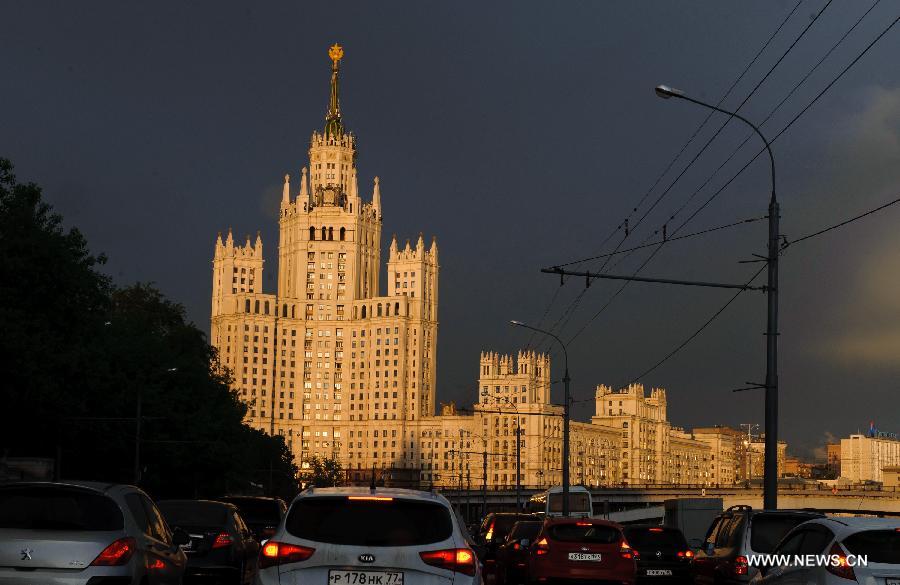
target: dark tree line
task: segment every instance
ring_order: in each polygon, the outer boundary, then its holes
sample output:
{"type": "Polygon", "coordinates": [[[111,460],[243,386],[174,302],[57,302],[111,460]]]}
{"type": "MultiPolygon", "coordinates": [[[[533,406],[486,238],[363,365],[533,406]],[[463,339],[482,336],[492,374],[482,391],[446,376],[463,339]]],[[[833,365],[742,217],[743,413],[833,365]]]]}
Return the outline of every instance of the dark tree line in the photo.
{"type": "Polygon", "coordinates": [[[141,403],[140,484],[155,497],[212,497],[228,492],[252,492],[260,487],[289,497],[296,489],[297,469],[282,437],[271,437],[241,423],[247,408],[229,387],[228,378],[204,333],[187,319],[183,308],[146,283],[118,288],[101,270],[105,257],[92,254],[83,235],[76,228],[67,228],[42,197],[38,185],[17,183],[10,162],[0,158],[0,411],[0,457],[46,457],[58,460],[61,477],[131,483],[134,478],[137,408],[141,403]]]}

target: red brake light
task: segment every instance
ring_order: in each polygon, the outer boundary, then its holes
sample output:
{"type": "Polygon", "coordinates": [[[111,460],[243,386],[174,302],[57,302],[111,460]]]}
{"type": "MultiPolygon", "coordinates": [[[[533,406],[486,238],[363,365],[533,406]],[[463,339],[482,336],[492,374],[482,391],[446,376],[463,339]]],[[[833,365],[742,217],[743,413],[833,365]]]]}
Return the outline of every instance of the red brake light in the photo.
{"type": "Polygon", "coordinates": [[[118,539],[109,545],[95,558],[91,564],[93,566],[120,566],[126,564],[133,555],[136,548],[136,542],[134,538],[127,537],[118,539]]]}
{"type": "Polygon", "coordinates": [[[165,564],[162,560],[158,559],[156,559],[146,567],[150,570],[160,570],[165,568],[165,564]]]}
{"type": "Polygon", "coordinates": [[[217,535],[214,542],[212,546],[213,549],[217,549],[227,547],[233,545],[233,540],[230,534],[223,532],[217,535]]]}
{"type": "Polygon", "coordinates": [[[347,500],[356,501],[393,501],[393,497],[379,496],[348,496],[347,500]]]}
{"type": "Polygon", "coordinates": [[[693,551],[689,550],[685,550],[687,551],[679,551],[677,554],[678,557],[685,558],[692,558],[694,555],[693,551]]]}
{"type": "Polygon", "coordinates": [[[663,532],[663,529],[654,527],[649,529],[650,532],[663,532]]]}
{"type": "Polygon", "coordinates": [[[259,568],[261,569],[283,564],[304,561],[310,558],[315,551],[313,548],[295,545],[270,541],[260,550],[259,563],[259,568]]]}
{"type": "Polygon", "coordinates": [[[460,548],[458,549],[448,549],[433,551],[420,552],[420,556],[426,564],[472,576],[476,573],[475,554],[469,548],[460,548]]]}
{"type": "Polygon", "coordinates": [[[543,537],[535,543],[534,548],[535,554],[539,556],[546,555],[549,551],[549,544],[547,538],[543,537]]]}
{"type": "Polygon", "coordinates": [[[592,526],[592,523],[588,522],[578,521],[580,522],[576,522],[576,526],[586,527],[588,526],[592,526]]]}
{"type": "Polygon", "coordinates": [[[625,559],[637,559],[639,556],[638,552],[634,549],[623,539],[620,545],[620,556],[625,559]]]}
{"type": "Polygon", "coordinates": [[[734,575],[748,575],[749,564],[747,556],[740,555],[735,558],[734,565],[734,575]]]}
{"type": "Polygon", "coordinates": [[[846,554],[838,544],[839,543],[834,543],[828,554],[836,557],[837,555],[838,563],[837,567],[829,562],[826,566],[827,571],[839,577],[850,580],[856,580],[855,574],[853,569],[848,563],[846,554]]]}

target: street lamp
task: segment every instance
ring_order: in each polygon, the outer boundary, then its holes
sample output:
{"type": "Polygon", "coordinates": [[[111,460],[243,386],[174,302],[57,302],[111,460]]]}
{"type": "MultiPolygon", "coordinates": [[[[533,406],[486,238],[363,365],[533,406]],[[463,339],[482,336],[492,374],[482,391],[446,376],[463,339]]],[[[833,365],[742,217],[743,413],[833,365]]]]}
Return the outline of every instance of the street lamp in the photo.
{"type": "Polygon", "coordinates": [[[767,265],[768,269],[767,330],[766,379],[763,387],[765,391],[765,441],[763,495],[763,505],[765,509],[777,509],[777,459],[778,405],[777,343],[778,331],[778,267],[779,245],[779,205],[776,198],[775,181],[775,163],[773,153],[769,142],[757,126],[741,115],[687,96],[683,91],[659,84],[655,89],[655,94],[664,99],[675,98],[684,100],[738,119],[751,127],[764,143],[770,159],[771,177],[771,194],[768,211],[769,229],[767,265]]]}
{"type": "Polygon", "coordinates": [[[565,371],[563,379],[564,385],[564,408],[563,451],[562,484],[563,482],[563,517],[569,516],[569,493],[570,489],[569,468],[570,436],[569,430],[570,408],[570,379],[568,365],[567,347],[565,343],[556,335],[550,332],[527,324],[516,320],[511,320],[510,324],[514,326],[526,328],[543,334],[553,338],[559,343],[563,350],[565,366],[565,371]]]}

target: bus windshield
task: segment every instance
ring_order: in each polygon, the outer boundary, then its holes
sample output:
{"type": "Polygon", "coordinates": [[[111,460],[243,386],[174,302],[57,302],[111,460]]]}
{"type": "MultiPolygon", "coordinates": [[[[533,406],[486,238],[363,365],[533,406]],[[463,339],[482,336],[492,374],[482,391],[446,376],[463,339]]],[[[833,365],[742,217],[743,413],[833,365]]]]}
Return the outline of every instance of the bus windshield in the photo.
{"type": "MultiPolygon", "coordinates": [[[[592,514],[590,495],[587,493],[576,492],[569,494],[569,511],[571,514],[582,513],[592,514]]],[[[563,493],[549,493],[549,513],[561,514],[563,511],[563,493]]]]}

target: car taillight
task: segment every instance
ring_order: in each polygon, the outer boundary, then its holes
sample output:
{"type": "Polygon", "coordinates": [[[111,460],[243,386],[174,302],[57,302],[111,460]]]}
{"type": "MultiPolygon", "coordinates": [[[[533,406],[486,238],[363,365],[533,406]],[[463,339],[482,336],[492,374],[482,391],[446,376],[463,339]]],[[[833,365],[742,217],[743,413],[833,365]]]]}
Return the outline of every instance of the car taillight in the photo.
{"type": "Polygon", "coordinates": [[[680,558],[685,558],[689,559],[693,557],[694,555],[693,551],[689,550],[685,550],[687,551],[678,551],[676,555],[680,558]]]}
{"type": "Polygon", "coordinates": [[[544,537],[537,541],[534,546],[534,550],[536,555],[540,556],[548,554],[549,550],[549,543],[546,537],[544,537]]]}
{"type": "Polygon", "coordinates": [[[741,555],[735,558],[733,570],[734,575],[748,575],[749,564],[748,557],[741,555]]]}
{"type": "Polygon", "coordinates": [[[448,549],[433,551],[425,551],[419,553],[421,558],[426,564],[449,570],[471,576],[475,574],[476,567],[475,560],[475,555],[469,548],[460,548],[456,549],[448,549]]]}
{"type": "Polygon", "coordinates": [[[222,532],[217,535],[213,543],[212,548],[215,549],[223,548],[231,546],[233,543],[233,539],[231,535],[225,532],[222,532]]]}
{"type": "Polygon", "coordinates": [[[842,578],[855,581],[856,579],[853,568],[848,563],[847,556],[838,543],[836,541],[829,552],[829,555],[837,558],[837,565],[830,562],[826,565],[826,570],[835,575],[842,578]]]}
{"type": "Polygon", "coordinates": [[[117,540],[106,547],[91,563],[92,566],[120,566],[126,564],[130,559],[134,553],[136,548],[136,542],[134,538],[126,537],[117,540]]]}
{"type": "Polygon", "coordinates": [[[492,521],[485,536],[485,540],[488,541],[492,540],[494,531],[494,521],[492,521]]]}
{"type": "Polygon", "coordinates": [[[271,541],[265,544],[260,551],[259,560],[259,568],[261,569],[283,564],[304,561],[310,558],[315,551],[313,548],[271,541]]]}
{"type": "Polygon", "coordinates": [[[638,552],[629,545],[627,541],[623,540],[620,545],[620,556],[625,559],[631,560],[632,559],[637,559],[639,556],[638,552]]]}

